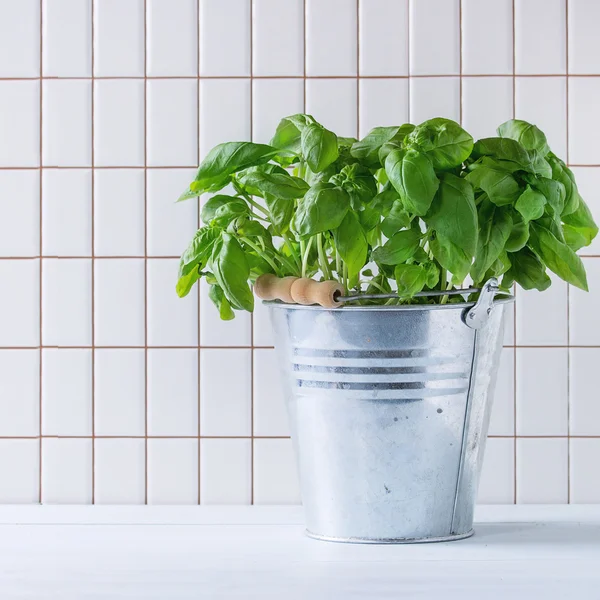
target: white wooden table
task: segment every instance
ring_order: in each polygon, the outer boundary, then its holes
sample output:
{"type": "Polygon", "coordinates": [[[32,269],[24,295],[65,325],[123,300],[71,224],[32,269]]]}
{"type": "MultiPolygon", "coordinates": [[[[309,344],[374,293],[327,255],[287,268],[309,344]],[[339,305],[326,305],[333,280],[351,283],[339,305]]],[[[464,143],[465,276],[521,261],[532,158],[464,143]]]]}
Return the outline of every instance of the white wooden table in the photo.
{"type": "Polygon", "coordinates": [[[391,546],[349,545],[314,541],[303,536],[299,507],[130,507],[0,506],[0,598],[81,600],[106,598],[160,600],[241,598],[246,599],[279,600],[439,598],[448,599],[593,599],[600,598],[600,506],[531,506],[479,507],[475,537],[452,543],[391,546]]]}

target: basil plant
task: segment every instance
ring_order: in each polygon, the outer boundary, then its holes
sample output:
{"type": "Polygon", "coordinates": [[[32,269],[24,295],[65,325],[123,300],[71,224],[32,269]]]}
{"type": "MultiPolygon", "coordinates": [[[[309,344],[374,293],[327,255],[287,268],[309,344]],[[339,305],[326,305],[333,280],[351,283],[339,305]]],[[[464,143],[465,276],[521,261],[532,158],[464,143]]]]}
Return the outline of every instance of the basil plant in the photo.
{"type": "Polygon", "coordinates": [[[515,282],[525,289],[545,290],[551,283],[548,270],[575,286],[587,290],[586,271],[576,251],[590,244],[598,231],[589,209],[579,194],[572,171],[550,149],[543,131],[525,121],[511,120],[499,126],[497,136],[476,141],[454,121],[438,117],[419,124],[375,128],[360,140],[335,135],[309,115],[299,114],[282,119],[269,145],[246,142],[223,143],[210,150],[193,180],[179,201],[211,193],[201,210],[202,225],[181,257],[177,293],[183,298],[202,276],[210,286],[209,295],[224,320],[234,318],[234,310],[253,310],[252,282],[263,273],[337,280],[351,292],[398,293],[394,300],[368,300],[363,303],[443,303],[463,300],[459,296],[415,297],[421,290],[449,290],[463,286],[466,279],[478,286],[492,276],[500,278],[502,290],[509,290],[515,282]]]}

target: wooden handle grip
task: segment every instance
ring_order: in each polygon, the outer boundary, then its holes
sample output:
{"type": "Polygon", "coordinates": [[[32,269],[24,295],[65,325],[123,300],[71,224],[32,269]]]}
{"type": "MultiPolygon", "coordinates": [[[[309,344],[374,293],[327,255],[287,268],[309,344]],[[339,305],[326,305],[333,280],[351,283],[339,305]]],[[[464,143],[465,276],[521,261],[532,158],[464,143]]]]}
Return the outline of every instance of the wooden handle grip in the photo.
{"type": "Polygon", "coordinates": [[[291,285],[299,278],[291,276],[279,278],[272,274],[263,274],[257,278],[254,287],[254,291],[257,296],[264,300],[280,300],[287,303],[294,303],[291,293],[291,285]]]}
{"type": "Polygon", "coordinates": [[[294,281],[291,286],[291,296],[294,302],[304,305],[318,304],[326,308],[334,308],[343,305],[337,299],[338,296],[344,294],[344,287],[339,283],[331,280],[320,282],[307,278],[299,278],[294,281]]]}

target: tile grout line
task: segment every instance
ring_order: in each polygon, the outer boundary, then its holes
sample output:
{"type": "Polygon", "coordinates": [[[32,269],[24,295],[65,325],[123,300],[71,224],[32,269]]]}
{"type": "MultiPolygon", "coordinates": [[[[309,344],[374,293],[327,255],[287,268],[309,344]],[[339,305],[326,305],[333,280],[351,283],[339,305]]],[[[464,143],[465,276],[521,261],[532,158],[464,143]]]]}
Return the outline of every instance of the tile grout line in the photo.
{"type": "Polygon", "coordinates": [[[144,72],[143,84],[144,112],[144,127],[143,131],[144,139],[143,143],[144,159],[144,375],[145,379],[144,384],[144,474],[144,504],[148,505],[148,388],[148,304],[147,300],[148,292],[148,269],[147,226],[147,219],[148,215],[147,206],[147,192],[148,188],[147,167],[147,0],[143,0],[143,50],[144,72]]]}
{"type": "MultiPolygon", "coordinates": [[[[513,307],[513,342],[514,346],[513,357],[513,431],[514,435],[513,444],[513,504],[517,504],[517,356],[518,352],[517,343],[517,286],[513,285],[515,300],[513,307]]],[[[516,41],[515,37],[516,33],[516,29],[515,0],[512,0],[512,104],[513,118],[516,118],[516,41]]]]}
{"type": "MultiPolygon", "coordinates": [[[[39,177],[39,234],[40,256],[43,254],[43,228],[42,224],[43,208],[43,183],[42,179],[43,149],[43,57],[43,0],[39,1],[39,26],[40,30],[39,39],[39,131],[39,167],[38,171],[39,177]]],[[[42,382],[43,372],[43,299],[42,295],[43,289],[43,261],[40,257],[39,262],[39,378],[38,386],[39,388],[39,400],[38,409],[39,415],[38,432],[39,436],[38,473],[38,502],[42,504],[42,483],[43,479],[42,474],[43,457],[42,444],[42,422],[43,398],[42,394],[43,390],[42,382]]]]}
{"type": "Polygon", "coordinates": [[[356,138],[360,139],[361,135],[360,126],[360,92],[361,84],[360,61],[360,0],[355,0],[356,6],[356,72],[357,76],[356,81],[356,138]]]}
{"type": "Polygon", "coordinates": [[[92,504],[95,504],[96,480],[96,457],[95,428],[95,359],[96,355],[95,348],[95,174],[94,165],[95,161],[94,140],[94,134],[95,86],[94,75],[95,63],[94,44],[95,22],[94,18],[95,0],[91,0],[90,6],[91,10],[91,91],[91,159],[92,166],[91,171],[91,322],[91,398],[92,454],[92,504]]]}
{"type": "MultiPolygon", "coordinates": [[[[201,299],[201,291],[200,282],[197,282],[197,342],[198,346],[197,355],[197,432],[198,436],[197,459],[197,504],[201,505],[201,406],[201,299]]],[[[196,107],[197,129],[197,142],[196,146],[197,156],[197,163],[200,163],[200,86],[200,76],[201,72],[200,67],[200,38],[201,34],[200,21],[200,12],[201,0],[197,0],[196,7],[197,11],[196,18],[197,70],[197,103],[196,107]]],[[[201,205],[200,196],[197,199],[197,227],[200,228],[201,224],[201,205]]]]}
{"type": "MultiPolygon", "coordinates": [[[[567,322],[567,429],[567,503],[571,504],[571,445],[570,441],[571,429],[571,353],[570,344],[571,340],[570,327],[570,285],[567,284],[566,312],[567,322]]],[[[569,163],[569,61],[569,0],[565,0],[565,59],[566,65],[565,88],[565,113],[566,118],[565,122],[566,144],[566,163],[569,163]]]]}
{"type": "Polygon", "coordinates": [[[458,13],[459,35],[459,122],[462,128],[463,122],[463,28],[463,0],[458,0],[458,13]]]}
{"type": "MultiPolygon", "coordinates": [[[[251,462],[250,485],[251,489],[250,500],[250,504],[254,506],[254,487],[255,483],[254,462],[254,361],[254,325],[255,327],[254,313],[250,313],[250,333],[251,337],[250,362],[250,420],[251,444],[250,456],[251,462]]],[[[253,100],[254,86],[253,75],[254,67],[253,62],[254,58],[253,53],[253,41],[254,29],[253,25],[254,9],[254,0],[248,0],[249,4],[249,9],[250,47],[249,51],[250,73],[249,107],[250,117],[250,140],[254,142],[254,107],[253,100]]]]}
{"type": "Polygon", "coordinates": [[[410,0],[406,0],[406,16],[407,20],[406,29],[406,42],[407,62],[406,66],[407,78],[407,122],[410,123],[411,121],[411,81],[410,52],[410,17],[411,13],[410,8],[410,0]]]}

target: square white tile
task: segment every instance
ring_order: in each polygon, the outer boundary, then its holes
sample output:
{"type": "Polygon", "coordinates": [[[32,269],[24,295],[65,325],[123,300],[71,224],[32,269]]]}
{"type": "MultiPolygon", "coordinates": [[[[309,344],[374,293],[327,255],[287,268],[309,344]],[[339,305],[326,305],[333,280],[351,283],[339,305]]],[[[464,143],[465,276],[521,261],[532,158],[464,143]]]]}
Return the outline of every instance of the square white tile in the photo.
{"type": "Polygon", "coordinates": [[[182,79],[164,80],[157,79],[147,81],[147,165],[152,166],[194,166],[198,164],[198,85],[197,80],[182,79]]]}
{"type": "Polygon", "coordinates": [[[44,346],[86,346],[92,344],[92,261],[88,259],[61,259],[49,258],[42,261],[42,339],[44,346]]]}
{"type": "Polygon", "coordinates": [[[304,71],[304,5],[303,0],[288,0],[284,3],[277,0],[253,0],[253,6],[253,75],[263,76],[302,75],[304,71]]]}
{"type": "Polygon", "coordinates": [[[0,81],[0,131],[2,135],[3,142],[0,146],[0,167],[38,167],[40,163],[40,96],[39,81],[9,81],[0,81]]]}
{"type": "Polygon", "coordinates": [[[600,483],[598,477],[598,466],[600,459],[600,439],[570,439],[570,502],[574,504],[593,504],[600,503],[600,483]]]}
{"type": "Polygon", "coordinates": [[[104,0],[94,3],[94,76],[144,76],[144,0],[129,0],[125,3],[121,0],[104,0]]]}
{"type": "Polygon", "coordinates": [[[174,202],[190,182],[194,179],[196,169],[164,169],[148,169],[147,174],[148,187],[147,196],[147,225],[148,255],[153,256],[176,256],[181,255],[193,237],[198,227],[198,202],[192,199],[181,203],[174,202]]]}
{"type": "Polygon", "coordinates": [[[500,436],[507,436],[514,435],[515,400],[514,385],[515,372],[514,365],[514,354],[515,350],[511,348],[503,348],[500,359],[492,409],[492,413],[489,428],[489,435],[500,436]]]}
{"type": "Polygon", "coordinates": [[[538,126],[546,135],[553,152],[558,156],[565,160],[567,156],[567,107],[566,78],[558,77],[516,77],[515,98],[516,118],[531,122],[538,126]]]}
{"type": "Polygon", "coordinates": [[[148,349],[148,436],[193,436],[198,435],[198,349],[148,349]]]}
{"type": "Polygon", "coordinates": [[[0,436],[39,436],[40,375],[40,369],[39,350],[0,350],[0,436]]]}
{"type": "Polygon", "coordinates": [[[353,79],[307,79],[306,84],[306,112],[327,128],[333,131],[339,136],[356,137],[357,133],[357,81],[353,79]]]}
{"type": "Polygon", "coordinates": [[[496,130],[499,125],[513,117],[513,84],[512,77],[476,77],[476,78],[463,78],[463,121],[462,126],[477,140],[483,138],[496,136],[496,130]]]}
{"type": "Polygon", "coordinates": [[[143,259],[122,259],[118,260],[104,259],[96,259],[94,263],[95,291],[94,317],[95,331],[95,342],[97,346],[143,346],[145,342],[145,321],[144,317],[145,289],[145,267],[143,259]]]}
{"type": "Polygon", "coordinates": [[[408,21],[408,0],[369,0],[365,2],[359,2],[359,41],[360,45],[359,60],[359,73],[364,76],[408,76],[408,42],[409,38],[408,21]]]}
{"type": "Polygon", "coordinates": [[[410,122],[417,124],[429,119],[437,117],[443,117],[460,122],[460,87],[459,78],[424,78],[411,79],[410,90],[410,108],[409,112],[410,122]]]}
{"type": "Polygon", "coordinates": [[[250,346],[252,338],[252,316],[247,311],[235,311],[235,319],[230,321],[222,321],[219,317],[219,313],[208,296],[208,286],[204,279],[200,283],[200,342],[202,346],[250,346]]]}
{"type": "Polygon", "coordinates": [[[460,30],[459,15],[459,0],[410,0],[410,74],[415,75],[446,75],[459,74],[460,68],[460,53],[459,34],[460,30]]]}
{"type": "Polygon", "coordinates": [[[255,349],[253,365],[254,371],[253,377],[254,395],[254,436],[290,436],[285,396],[275,349],[255,349]]]}
{"type": "Polygon", "coordinates": [[[43,46],[43,62],[44,76],[70,77],[90,77],[92,73],[92,0],[43,0],[43,16],[42,20],[43,28],[42,42],[43,46]]]}
{"type": "Polygon", "coordinates": [[[200,82],[200,135],[199,140],[201,159],[216,145],[224,142],[250,140],[250,121],[251,117],[250,104],[250,81],[239,79],[205,79],[200,82]]]}
{"type": "MultiPolygon", "coordinates": [[[[600,187],[600,167],[571,167],[575,177],[580,195],[584,198],[594,216],[600,215],[600,196],[597,192],[600,187]]],[[[580,250],[578,254],[589,255],[600,255],[600,236],[596,236],[591,245],[580,250]]]]}
{"type": "Polygon", "coordinates": [[[568,0],[569,18],[568,22],[569,28],[569,66],[569,72],[575,74],[600,74],[600,40],[598,36],[597,25],[600,21],[600,3],[585,0],[568,0]]]}
{"type": "Polygon", "coordinates": [[[200,504],[232,505],[247,505],[251,503],[251,439],[201,439],[200,444],[200,504]]]}
{"type": "Polygon", "coordinates": [[[91,349],[43,349],[42,354],[42,434],[48,436],[90,436],[92,432],[92,353],[91,349]]]}
{"type": "Polygon", "coordinates": [[[92,96],[92,85],[91,80],[70,80],[48,79],[43,81],[43,113],[46,118],[42,118],[42,158],[44,166],[78,167],[85,166],[91,166],[92,160],[92,96]]]}
{"type": "Polygon", "coordinates": [[[92,504],[92,439],[76,439],[46,438],[42,440],[41,481],[41,499],[43,504],[92,504]]]}
{"type": "Polygon", "coordinates": [[[598,394],[596,390],[597,380],[597,370],[600,363],[600,348],[570,348],[570,375],[569,379],[570,385],[570,409],[569,413],[570,425],[570,434],[578,436],[600,436],[600,402],[598,402],[598,394]]]}
{"type": "Polygon", "coordinates": [[[17,2],[4,2],[1,8],[0,29],[0,35],[3,50],[0,57],[0,77],[4,78],[31,77],[37,77],[40,73],[40,0],[21,0],[17,2]]]}
{"type": "Polygon", "coordinates": [[[145,251],[145,229],[144,225],[145,209],[145,177],[143,169],[97,169],[94,176],[94,252],[96,256],[143,256],[145,251]]]}
{"type": "Polygon", "coordinates": [[[564,348],[517,348],[516,422],[518,435],[537,436],[566,435],[568,430],[568,350],[564,348]]]}
{"type": "Polygon", "coordinates": [[[360,135],[362,139],[373,127],[401,125],[408,122],[408,112],[409,100],[407,79],[360,79],[359,86],[359,107],[360,135]]]}
{"type": "Polygon", "coordinates": [[[356,0],[306,0],[306,75],[311,76],[351,76],[357,74],[357,45],[358,41],[356,0]]]}
{"type": "Polygon", "coordinates": [[[571,285],[569,300],[569,311],[570,345],[600,345],[600,321],[597,314],[598,306],[596,291],[600,289],[600,260],[596,258],[582,258],[587,273],[588,285],[592,292],[585,292],[571,285]]]}
{"type": "Polygon", "coordinates": [[[2,281],[4,292],[0,298],[0,330],[2,334],[2,345],[6,347],[38,346],[40,342],[40,301],[39,258],[30,260],[0,260],[0,281],[2,281]]]}
{"type": "Polygon", "coordinates": [[[301,504],[296,462],[292,445],[291,439],[254,439],[254,504],[301,504]]]}
{"type": "Polygon", "coordinates": [[[0,504],[37,504],[39,500],[39,440],[7,439],[0,439],[0,504]]]}
{"type": "Polygon", "coordinates": [[[204,76],[249,76],[251,71],[250,56],[251,25],[250,18],[250,0],[203,0],[200,4],[200,73],[204,76]],[[223,39],[227,39],[227,51],[223,51],[223,39]]]}
{"type": "Polygon", "coordinates": [[[180,0],[176,2],[169,0],[147,0],[146,6],[147,24],[147,75],[152,76],[196,76],[198,72],[198,8],[199,2],[195,0],[180,0]]]}
{"type": "Polygon", "coordinates": [[[190,293],[184,298],[179,298],[175,291],[179,259],[148,259],[147,264],[147,327],[148,345],[155,346],[196,346],[198,342],[198,298],[197,293],[190,293]]]}
{"type": "Polygon", "coordinates": [[[556,438],[554,439],[517,439],[517,455],[516,459],[517,477],[517,504],[564,504],[568,502],[568,440],[564,438],[556,438]]]}
{"type": "MultiPolygon", "coordinates": [[[[516,314],[515,302],[510,305],[504,307],[504,338],[503,342],[504,346],[511,346],[515,344],[515,331],[514,333],[515,325],[515,312],[516,314]]],[[[513,287],[513,295],[517,296],[516,295],[513,287]]]]}
{"type": "Polygon", "coordinates": [[[43,169],[42,174],[42,251],[44,256],[91,256],[92,228],[92,171],[87,169],[43,169]]]}
{"type": "Polygon", "coordinates": [[[95,504],[145,504],[145,443],[143,439],[95,439],[95,448],[94,474],[95,480],[95,504]]]}
{"type": "Polygon", "coordinates": [[[252,316],[253,334],[253,344],[257,347],[274,345],[274,338],[272,328],[270,313],[270,309],[260,301],[255,301],[255,308],[252,316]]]}
{"type": "Polygon", "coordinates": [[[200,356],[201,373],[200,384],[200,410],[201,436],[251,436],[251,384],[252,380],[251,365],[251,349],[210,349],[202,348],[200,356]]]}
{"type": "Polygon", "coordinates": [[[144,151],[144,82],[140,80],[122,80],[95,80],[94,85],[94,156],[95,166],[143,166],[145,158],[144,151]]]}
{"type": "Polygon", "coordinates": [[[148,504],[198,504],[198,439],[180,439],[168,438],[166,439],[149,439],[147,448],[148,456],[148,504]]]}
{"type": "Polygon", "coordinates": [[[40,248],[39,232],[40,226],[40,196],[39,173],[35,171],[25,170],[0,170],[0,195],[5,201],[0,203],[0,256],[39,256],[40,248]],[[19,201],[6,201],[11,198],[19,201]]]}
{"type": "Polygon", "coordinates": [[[519,74],[557,74],[566,72],[566,2],[562,0],[515,0],[515,71],[519,74]]]}
{"type": "Polygon", "coordinates": [[[280,119],[290,115],[304,112],[304,82],[300,79],[289,79],[277,78],[275,79],[253,79],[253,86],[252,120],[253,128],[253,141],[260,143],[269,143],[274,134],[280,119]]]}
{"type": "Polygon", "coordinates": [[[513,69],[513,25],[512,0],[462,0],[462,42],[463,74],[511,74],[513,69]]]}
{"type": "Polygon", "coordinates": [[[600,149],[594,142],[600,135],[600,123],[597,119],[597,107],[600,103],[600,78],[591,77],[573,78],[569,80],[568,100],[569,106],[568,124],[569,128],[569,164],[600,164],[600,149]]]}
{"type": "Polygon", "coordinates": [[[516,313],[517,319],[517,345],[567,345],[568,339],[567,284],[557,276],[549,272],[552,280],[552,286],[543,292],[535,290],[519,290],[518,304],[516,313]]]}
{"type": "Polygon", "coordinates": [[[96,349],[94,353],[95,376],[94,381],[95,390],[94,401],[94,418],[95,434],[102,436],[143,436],[145,432],[145,398],[146,378],[145,353],[143,349],[96,349]]]}
{"type": "Polygon", "coordinates": [[[489,438],[486,444],[485,455],[480,480],[477,502],[481,504],[514,504],[515,467],[514,462],[514,438],[489,438]]]}

